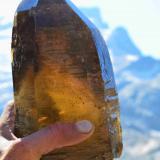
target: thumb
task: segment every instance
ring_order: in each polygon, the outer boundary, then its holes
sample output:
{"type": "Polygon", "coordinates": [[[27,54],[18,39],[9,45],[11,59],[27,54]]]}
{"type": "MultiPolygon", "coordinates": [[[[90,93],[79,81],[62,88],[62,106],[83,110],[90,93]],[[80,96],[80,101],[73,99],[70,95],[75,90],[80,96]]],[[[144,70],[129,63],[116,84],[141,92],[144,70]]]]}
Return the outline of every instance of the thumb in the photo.
{"type": "Polygon", "coordinates": [[[41,156],[41,155],[46,154],[54,150],[54,149],[61,148],[65,146],[69,146],[77,144],[85,140],[91,136],[94,130],[94,126],[93,125],[90,121],[85,120],[74,123],[76,124],[70,123],[62,124],[58,123],[45,128],[41,130],[26,137],[22,138],[23,143],[29,146],[33,149],[33,152],[41,156]]]}

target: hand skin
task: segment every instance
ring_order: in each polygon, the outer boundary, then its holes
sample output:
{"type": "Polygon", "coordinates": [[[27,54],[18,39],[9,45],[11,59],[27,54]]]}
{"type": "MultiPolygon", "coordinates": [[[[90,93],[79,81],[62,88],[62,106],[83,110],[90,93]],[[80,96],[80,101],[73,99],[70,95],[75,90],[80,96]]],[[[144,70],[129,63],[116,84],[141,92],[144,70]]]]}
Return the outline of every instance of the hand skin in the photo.
{"type": "Polygon", "coordinates": [[[94,127],[90,122],[86,120],[80,121],[74,124],[75,123],[70,123],[62,124],[58,123],[54,124],[42,129],[41,130],[26,137],[22,138],[18,138],[13,134],[15,115],[15,109],[14,104],[13,102],[8,104],[5,108],[5,110],[0,118],[0,160],[38,160],[40,159],[42,155],[46,154],[55,149],[60,148],[67,146],[70,146],[75,145],[85,140],[91,136],[94,131],[94,127]]]}

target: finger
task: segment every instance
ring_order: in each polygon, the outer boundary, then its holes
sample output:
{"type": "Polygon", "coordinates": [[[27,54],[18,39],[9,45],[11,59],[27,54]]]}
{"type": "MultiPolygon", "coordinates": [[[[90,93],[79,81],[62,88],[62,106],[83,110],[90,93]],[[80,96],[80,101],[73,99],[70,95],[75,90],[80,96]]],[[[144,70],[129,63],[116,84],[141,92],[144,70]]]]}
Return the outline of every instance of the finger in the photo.
{"type": "Polygon", "coordinates": [[[1,124],[6,125],[7,124],[10,128],[12,131],[14,127],[15,115],[15,110],[14,101],[10,101],[10,103],[9,101],[3,112],[1,118],[1,124]]]}
{"type": "Polygon", "coordinates": [[[13,133],[14,127],[15,115],[15,111],[14,102],[12,101],[10,101],[5,108],[3,112],[1,117],[0,118],[0,132],[1,136],[2,136],[8,139],[8,140],[12,140],[16,138],[13,134],[12,131],[13,133]]]}
{"type": "Polygon", "coordinates": [[[90,122],[86,120],[82,120],[84,121],[80,121],[75,124],[70,123],[64,124],[56,123],[58,124],[52,125],[37,132],[27,137],[23,138],[22,137],[22,142],[23,142],[27,145],[32,146],[33,150],[34,149],[33,153],[34,152],[41,155],[46,154],[55,149],[64,147],[65,146],[69,146],[77,144],[85,140],[91,136],[94,130],[94,127],[91,122],[90,122]]]}

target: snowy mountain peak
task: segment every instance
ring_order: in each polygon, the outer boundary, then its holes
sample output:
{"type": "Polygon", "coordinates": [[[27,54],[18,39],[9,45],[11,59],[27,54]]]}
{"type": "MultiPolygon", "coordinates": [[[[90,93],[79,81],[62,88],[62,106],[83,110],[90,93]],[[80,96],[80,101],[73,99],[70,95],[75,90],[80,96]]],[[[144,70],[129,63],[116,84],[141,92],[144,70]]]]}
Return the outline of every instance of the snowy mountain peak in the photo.
{"type": "Polygon", "coordinates": [[[112,49],[112,53],[116,56],[122,56],[128,54],[132,55],[141,56],[141,52],[136,45],[135,45],[126,29],[122,27],[118,27],[114,29],[108,39],[107,42],[109,48],[112,49]]]}

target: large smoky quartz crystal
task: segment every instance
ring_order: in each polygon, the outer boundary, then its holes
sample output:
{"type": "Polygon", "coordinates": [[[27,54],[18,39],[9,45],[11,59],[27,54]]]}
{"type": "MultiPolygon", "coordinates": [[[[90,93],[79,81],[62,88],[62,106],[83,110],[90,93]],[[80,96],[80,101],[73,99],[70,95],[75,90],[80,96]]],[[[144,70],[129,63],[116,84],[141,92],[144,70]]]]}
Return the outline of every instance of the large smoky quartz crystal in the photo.
{"type": "Polygon", "coordinates": [[[15,133],[19,138],[30,134],[50,124],[57,122],[75,122],[78,120],[87,119],[91,121],[95,124],[95,131],[92,137],[86,141],[78,145],[57,150],[43,157],[42,160],[111,160],[115,157],[119,157],[122,150],[122,141],[118,99],[112,66],[106,44],[99,32],[93,24],[68,0],[23,0],[17,9],[14,21],[12,41],[12,53],[13,59],[12,64],[13,74],[14,94],[16,106],[16,112],[15,133]]]}

